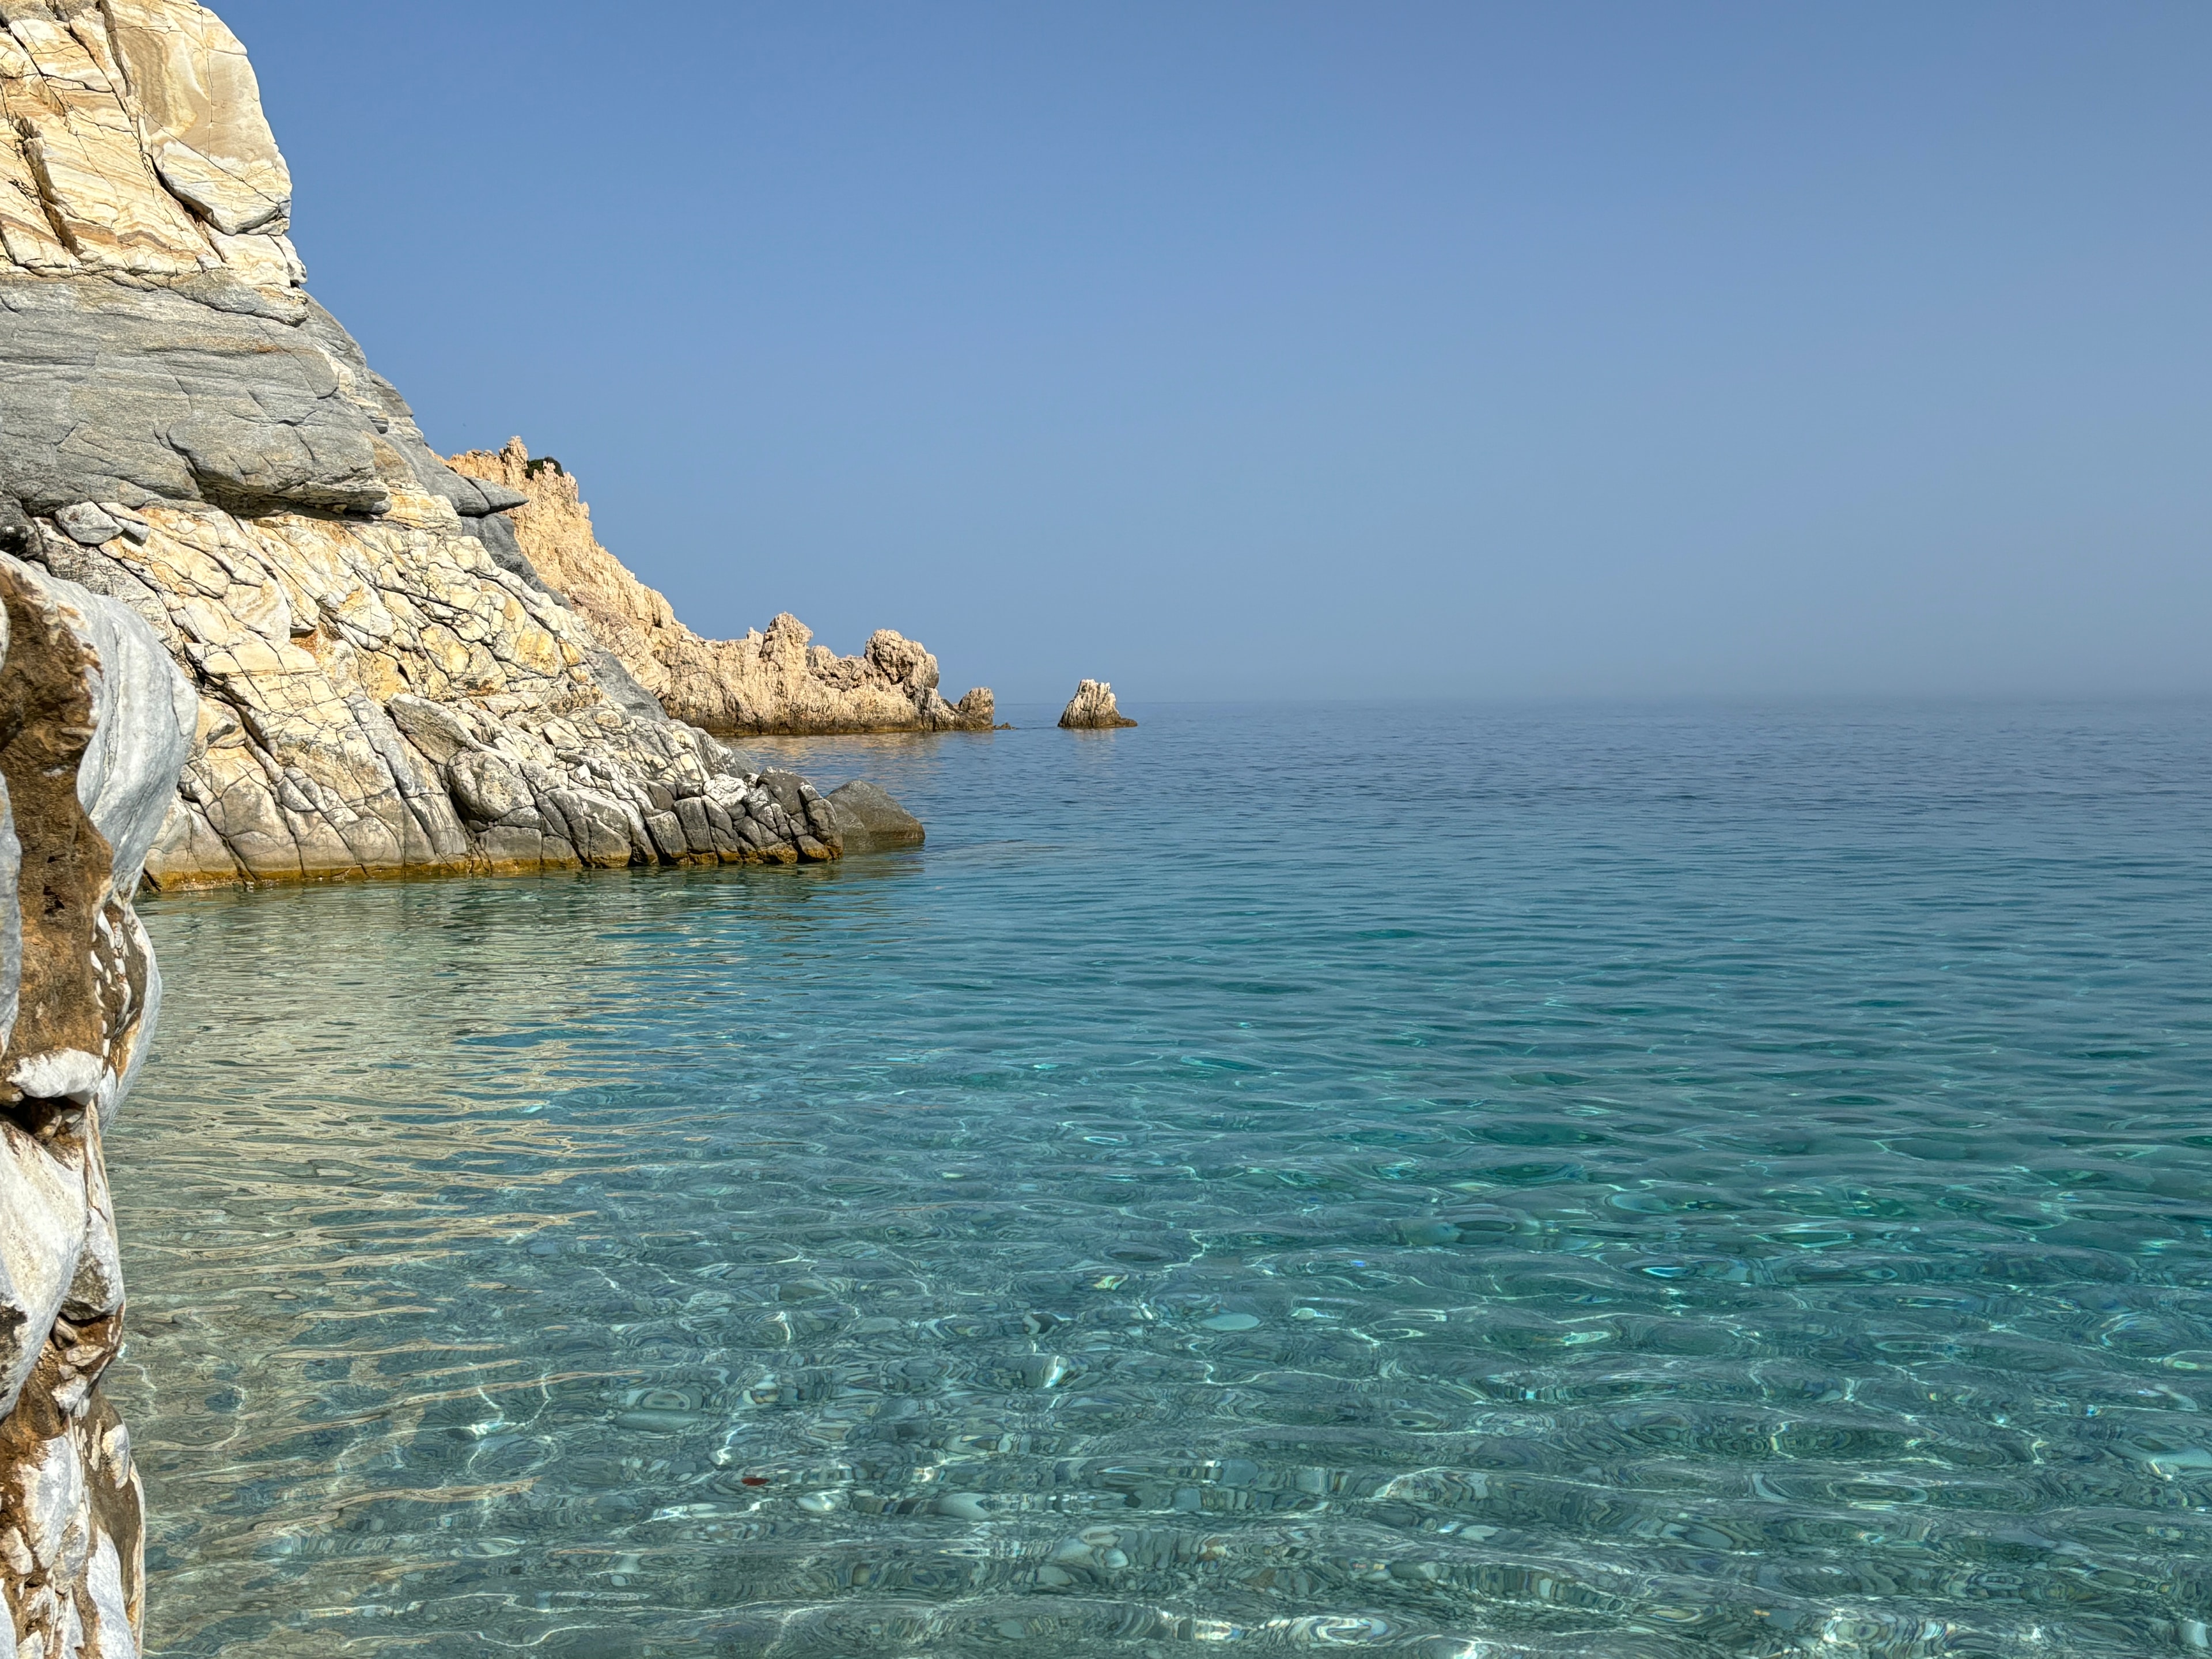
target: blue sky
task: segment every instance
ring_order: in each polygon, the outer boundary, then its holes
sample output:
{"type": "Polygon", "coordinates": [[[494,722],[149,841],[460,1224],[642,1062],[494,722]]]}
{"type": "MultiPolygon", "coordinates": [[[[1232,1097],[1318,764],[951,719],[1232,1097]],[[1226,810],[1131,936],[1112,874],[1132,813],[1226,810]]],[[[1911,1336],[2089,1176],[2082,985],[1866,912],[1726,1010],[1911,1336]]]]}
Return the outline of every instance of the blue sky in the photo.
{"type": "Polygon", "coordinates": [[[580,475],[605,541],[704,633],[733,634],[792,609],[840,651],[893,625],[938,651],[950,686],[1056,702],[1085,674],[1113,679],[1127,705],[1179,698],[2128,692],[2212,690],[2212,8],[2200,3],[1407,3],[674,1],[636,10],[546,1],[217,2],[252,51],[296,183],[295,232],[312,282],[447,450],[521,436],[580,475]]]}

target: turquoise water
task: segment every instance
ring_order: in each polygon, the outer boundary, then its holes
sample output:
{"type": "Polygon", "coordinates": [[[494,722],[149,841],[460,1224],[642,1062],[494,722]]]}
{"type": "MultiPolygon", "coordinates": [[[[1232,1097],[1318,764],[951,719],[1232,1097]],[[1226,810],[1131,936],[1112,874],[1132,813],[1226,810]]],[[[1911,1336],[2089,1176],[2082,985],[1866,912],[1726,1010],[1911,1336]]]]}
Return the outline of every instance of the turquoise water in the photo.
{"type": "Polygon", "coordinates": [[[1139,731],[787,744],[818,776],[876,776],[929,821],[929,850],[833,868],[387,885],[155,902],[147,909],[172,985],[157,1060],[112,1140],[135,1330],[115,1382],[152,1495],[153,1648],[164,1656],[1188,1656],[1340,1649],[1411,1656],[2135,1656],[2207,1651],[2212,1635],[2212,708],[2023,709],[1162,711],[1139,731]]]}

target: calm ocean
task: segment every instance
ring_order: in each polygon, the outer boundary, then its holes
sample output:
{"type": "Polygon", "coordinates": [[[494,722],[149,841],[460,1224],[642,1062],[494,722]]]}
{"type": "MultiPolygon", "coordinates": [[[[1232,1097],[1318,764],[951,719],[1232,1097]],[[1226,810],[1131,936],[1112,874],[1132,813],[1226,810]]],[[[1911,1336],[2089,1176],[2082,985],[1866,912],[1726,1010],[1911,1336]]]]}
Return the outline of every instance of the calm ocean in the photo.
{"type": "Polygon", "coordinates": [[[171,988],[156,1058],[110,1143],[132,1296],[132,1346],[112,1377],[150,1490],[151,1647],[169,1657],[1175,1656],[1351,1650],[1427,1658],[1996,1656],[2130,1659],[2212,1646],[2212,705],[1146,710],[1139,731],[1068,735],[1037,710],[995,736],[757,744],[822,778],[875,777],[929,823],[927,851],[802,872],[640,872],[160,899],[145,906],[171,988]]]}

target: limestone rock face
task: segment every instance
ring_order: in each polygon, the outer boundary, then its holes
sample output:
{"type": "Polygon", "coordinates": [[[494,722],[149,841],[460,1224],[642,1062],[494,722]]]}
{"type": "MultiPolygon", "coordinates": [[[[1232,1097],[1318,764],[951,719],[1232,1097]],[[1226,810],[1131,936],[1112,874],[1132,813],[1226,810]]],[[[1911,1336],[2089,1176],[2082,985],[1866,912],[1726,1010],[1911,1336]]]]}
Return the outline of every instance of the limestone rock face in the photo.
{"type": "Polygon", "coordinates": [[[533,461],[518,437],[499,452],[472,451],[449,459],[457,472],[516,494],[525,503],[512,515],[515,538],[532,568],[586,617],[593,633],[673,717],[720,734],[990,730],[995,708],[990,690],[977,688],[951,705],[940,695],[938,659],[922,647],[887,629],[876,632],[859,656],[842,657],[811,643],[811,631],[787,612],[738,641],[706,641],[682,623],[663,595],[641,582],[598,542],[575,480],[555,465],[533,461]]]}
{"type": "Polygon", "coordinates": [[[103,0],[117,54],[143,119],[146,153],[162,184],[217,234],[233,237],[264,230],[289,215],[292,191],[289,171],[262,111],[257,80],[242,46],[216,15],[186,0],[103,0]]]}
{"type": "MultiPolygon", "coordinates": [[[[593,605],[614,619],[651,596],[592,543],[580,502],[574,603],[536,570],[502,514],[537,508],[542,491],[461,476],[429,450],[406,404],[333,318],[308,299],[288,235],[290,183],[240,43],[212,13],[188,0],[0,0],[0,550],[121,604],[187,674],[192,698],[182,781],[134,844],[155,885],[690,862],[795,863],[842,854],[836,820],[809,786],[782,804],[734,754],[693,725],[671,720],[653,690],[672,682],[659,657],[600,638],[593,605]]],[[[951,720],[928,654],[892,634],[826,676],[795,623],[763,653],[726,729],[763,730],[757,708],[799,709],[799,729],[951,720]],[[845,720],[840,712],[865,703],[898,720],[845,720]]],[[[724,707],[685,678],[678,706],[704,714],[724,707]]]]}
{"type": "Polygon", "coordinates": [[[1089,730],[1133,727],[1139,723],[1120,714],[1109,684],[1085,678],[1058,721],[1062,729],[1089,730]]]}
{"type": "Polygon", "coordinates": [[[191,746],[198,701],[147,624],[131,611],[9,556],[0,562],[0,1595],[16,1654],[47,1659],[137,1659],[143,1613],[143,1502],[126,1431],[100,1386],[121,1346],[124,1291],[113,1212],[102,1161],[102,1135],[144,1057],[159,1011],[161,988],[150,947],[129,902],[191,746]]]}
{"type": "Polygon", "coordinates": [[[0,245],[15,267],[45,275],[109,273],[161,280],[222,272],[256,285],[290,288],[304,276],[288,239],[290,180],[268,129],[242,47],[213,14],[187,0],[6,0],[0,53],[0,245]]]}

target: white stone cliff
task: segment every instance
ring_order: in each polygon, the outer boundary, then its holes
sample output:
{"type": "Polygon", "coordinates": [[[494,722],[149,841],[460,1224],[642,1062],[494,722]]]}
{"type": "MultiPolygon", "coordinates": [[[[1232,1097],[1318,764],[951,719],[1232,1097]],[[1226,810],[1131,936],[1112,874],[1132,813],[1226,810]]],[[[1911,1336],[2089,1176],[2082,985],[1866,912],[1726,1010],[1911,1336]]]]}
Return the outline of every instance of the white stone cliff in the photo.
{"type": "Polygon", "coordinates": [[[652,596],[610,559],[578,603],[537,573],[503,515],[547,495],[457,473],[428,449],[405,403],[304,289],[305,273],[288,237],[289,182],[242,47],[216,15],[188,0],[0,0],[0,548],[131,608],[182,666],[198,696],[191,756],[146,865],[156,886],[672,862],[798,862],[876,844],[866,826],[797,781],[755,772],[703,730],[915,729],[990,721],[988,692],[951,710],[937,695],[935,659],[894,635],[879,635],[860,672],[807,647],[780,618],[742,686],[717,696],[708,654],[636,651],[599,595],[652,596]],[[676,696],[685,719],[672,721],[640,675],[676,696]]]}

